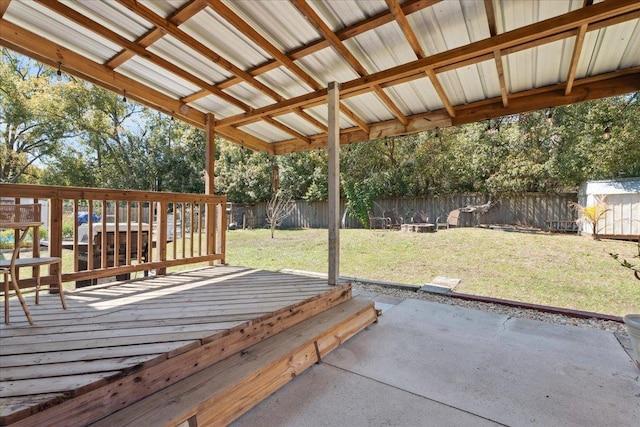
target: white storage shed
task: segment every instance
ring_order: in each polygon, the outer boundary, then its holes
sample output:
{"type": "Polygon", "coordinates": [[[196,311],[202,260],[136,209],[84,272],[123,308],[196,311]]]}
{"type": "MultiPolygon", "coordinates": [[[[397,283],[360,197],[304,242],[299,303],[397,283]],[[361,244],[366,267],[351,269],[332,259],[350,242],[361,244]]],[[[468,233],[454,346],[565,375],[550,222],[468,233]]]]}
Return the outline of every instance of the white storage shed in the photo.
{"type": "MultiPolygon", "coordinates": [[[[581,188],[578,194],[579,203],[584,206],[594,206],[598,197],[604,197],[610,209],[600,221],[597,226],[599,235],[603,238],[626,239],[636,239],[640,237],[640,177],[605,180],[588,181],[581,188]]],[[[582,224],[579,231],[585,235],[593,235],[593,228],[588,224],[582,224]]]]}

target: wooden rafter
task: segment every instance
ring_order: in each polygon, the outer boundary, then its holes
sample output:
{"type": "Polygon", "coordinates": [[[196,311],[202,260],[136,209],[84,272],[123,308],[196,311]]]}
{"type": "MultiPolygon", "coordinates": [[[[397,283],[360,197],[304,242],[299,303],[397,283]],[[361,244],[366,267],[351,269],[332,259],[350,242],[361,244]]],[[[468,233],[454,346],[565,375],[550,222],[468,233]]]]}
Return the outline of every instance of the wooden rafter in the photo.
{"type": "MultiPolygon", "coordinates": [[[[452,120],[445,110],[441,110],[409,116],[409,126],[403,126],[394,120],[371,125],[369,136],[373,139],[390,136],[413,133],[436,128],[475,122],[481,120],[530,111],[550,106],[567,105],[577,102],[623,94],[640,90],[640,66],[634,68],[578,80],[575,81],[573,94],[564,96],[564,84],[557,84],[550,87],[534,89],[513,95],[512,100],[508,108],[503,106],[501,97],[475,102],[458,108],[456,118],[452,120]]],[[[283,154],[326,146],[326,135],[316,135],[311,137],[313,143],[301,145],[297,140],[282,141],[274,144],[274,154],[283,154]]],[[[341,144],[348,144],[362,141],[366,134],[360,130],[342,130],[341,135],[341,144]]]]}
{"type": "Polygon", "coordinates": [[[328,126],[324,124],[309,114],[304,111],[300,108],[294,108],[293,111],[294,113],[303,118],[309,122],[314,126],[319,129],[323,132],[326,133],[328,130],[328,126]]]}
{"type": "MultiPolygon", "coordinates": [[[[352,38],[390,22],[394,19],[392,15],[388,10],[344,28],[335,33],[338,38],[342,41],[352,38]]],[[[308,44],[292,51],[287,54],[292,60],[296,60],[317,52],[330,46],[328,40],[322,38],[317,41],[308,44]]],[[[431,6],[440,2],[442,0],[408,0],[402,4],[402,9],[405,14],[410,14],[431,6]]],[[[274,60],[270,60],[247,71],[254,75],[259,75],[279,67],[279,63],[274,60]]],[[[228,87],[234,84],[238,83],[237,79],[233,78],[219,84],[221,88],[228,87]]]]}
{"type": "MultiPolygon", "coordinates": [[[[170,22],[183,22],[190,18],[207,6],[205,0],[193,0],[186,3],[172,14],[168,19],[170,22]]],[[[146,34],[136,40],[136,43],[145,49],[157,41],[164,36],[165,32],[161,27],[155,27],[147,32],[146,34]]],[[[115,69],[134,56],[135,56],[134,52],[125,49],[108,61],[107,66],[115,69]]]]}
{"type": "Polygon", "coordinates": [[[436,74],[433,69],[429,68],[424,71],[428,77],[441,100],[445,108],[449,114],[452,118],[456,116],[455,110],[446,93],[439,80],[438,79],[436,74]]]}
{"type": "MultiPolygon", "coordinates": [[[[497,72],[501,91],[502,102],[504,107],[508,107],[509,98],[508,97],[508,91],[502,58],[502,53],[499,48],[493,51],[493,58],[495,62],[497,72]]],[[[493,4],[493,0],[484,0],[485,12],[487,20],[490,36],[493,37],[497,35],[497,28],[495,12],[493,4]]]]}
{"type": "Polygon", "coordinates": [[[565,92],[565,95],[569,95],[571,92],[581,53],[586,33],[587,28],[587,24],[583,24],[579,29],[574,43],[574,47],[569,70],[568,73],[565,92]]]}
{"type": "MultiPolygon", "coordinates": [[[[449,65],[493,55],[496,48],[502,51],[524,44],[545,39],[560,34],[566,34],[570,31],[576,31],[581,25],[593,23],[596,25],[600,21],[615,17],[618,14],[624,14],[640,10],[640,2],[632,0],[620,0],[616,2],[605,2],[572,12],[497,35],[493,38],[481,40],[476,42],[391,68],[347,82],[342,84],[341,96],[343,99],[351,93],[371,90],[372,85],[396,81],[403,79],[418,78],[425,73],[428,68],[436,69],[449,65]]],[[[302,107],[306,105],[324,101],[326,94],[326,90],[319,90],[294,98],[289,99],[275,106],[261,109],[257,109],[252,112],[229,117],[220,121],[219,125],[224,126],[267,115],[272,115],[292,107],[302,107]]]]}
{"type": "MultiPolygon", "coordinates": [[[[102,64],[94,62],[53,42],[5,20],[0,18],[0,45],[19,53],[26,55],[52,67],[57,67],[58,63],[62,62],[64,71],[103,88],[120,93],[125,89],[128,98],[177,118],[201,129],[205,129],[205,114],[195,109],[190,109],[185,112],[180,111],[181,102],[115,71],[102,64]]],[[[220,135],[231,141],[252,149],[269,152],[273,152],[273,147],[263,141],[232,126],[228,126],[217,131],[220,135]]]]}
{"type": "MultiPolygon", "coordinates": [[[[236,14],[219,0],[208,0],[209,6],[251,40],[292,72],[305,83],[316,90],[322,89],[322,85],[318,83],[315,79],[303,70],[290,58],[271,43],[256,30],[246,23],[241,17],[236,14]]],[[[341,105],[341,111],[351,117],[356,115],[345,106],[341,105]]],[[[358,118],[356,121],[361,128],[364,121],[358,118]]],[[[367,129],[366,124],[363,129],[367,129]]]]}
{"type": "Polygon", "coordinates": [[[491,37],[497,35],[497,27],[495,15],[495,11],[493,5],[493,0],[484,0],[485,12],[487,20],[489,31],[491,37]]]}
{"type": "Polygon", "coordinates": [[[300,79],[309,86],[316,90],[320,89],[322,86],[318,83],[287,56],[271,43],[256,30],[248,24],[239,16],[228,7],[220,0],[209,0],[209,6],[218,14],[261,48],[296,75],[300,79]]]}
{"type": "MultiPolygon", "coordinates": [[[[349,64],[361,77],[369,74],[368,72],[343,43],[314,10],[308,4],[305,0],[292,0],[292,2],[297,9],[316,29],[322,36],[349,64]]],[[[408,120],[387,94],[383,90],[379,85],[374,85],[373,90],[387,107],[403,124],[407,124],[408,120]]]]}
{"type": "Polygon", "coordinates": [[[85,27],[114,43],[129,50],[172,73],[208,91],[212,94],[231,104],[244,110],[251,110],[250,106],[228,94],[211,84],[195,76],[167,60],[145,49],[139,45],[130,41],[111,30],[86,17],[73,9],[57,1],[51,0],[37,0],[42,4],[64,17],[85,27]]]}
{"type": "Polygon", "coordinates": [[[12,0],[0,0],[0,17],[1,19],[4,15],[4,14],[8,8],[11,1],[12,0]]]}
{"type": "Polygon", "coordinates": [[[501,92],[502,102],[504,107],[508,107],[509,100],[508,96],[508,92],[503,64],[502,55],[499,49],[494,51],[494,57],[497,70],[498,76],[501,92]]]}
{"type": "MultiPolygon", "coordinates": [[[[409,0],[400,5],[396,0],[387,0],[389,10],[335,32],[316,25],[322,38],[290,52],[281,52],[253,29],[256,34],[250,35],[251,26],[236,16],[245,26],[238,29],[274,58],[248,70],[225,68],[224,59],[181,30],[178,26],[206,7],[226,7],[221,0],[192,0],[164,19],[135,0],[117,0],[140,18],[149,22],[154,27],[132,42],[80,14],[82,23],[73,18],[68,6],[61,15],[78,22],[95,34],[121,46],[123,50],[103,63],[98,63],[1,18],[11,14],[10,1],[0,0],[0,44],[54,67],[61,63],[63,71],[117,92],[127,91],[128,97],[206,130],[205,114],[196,108],[181,108],[187,103],[212,93],[212,89],[242,104],[243,113],[228,117],[218,116],[215,130],[221,136],[249,148],[275,154],[319,147],[326,143],[327,126],[309,114],[306,109],[327,104],[327,89],[297,65],[296,60],[326,47],[333,46],[358,73],[359,77],[341,84],[340,100],[372,92],[388,98],[383,89],[428,76],[443,101],[443,110],[376,123],[366,123],[341,103],[340,110],[358,126],[340,130],[340,142],[344,144],[371,138],[402,134],[548,107],[640,90],[640,66],[576,80],[576,71],[586,33],[640,17],[640,3],[630,0],[605,1],[543,21],[500,34],[496,34],[495,14],[488,10],[493,7],[493,0],[485,0],[490,38],[426,57],[405,16],[436,2],[427,0],[409,0]],[[566,82],[509,94],[505,83],[502,56],[575,36],[575,42],[566,82]],[[412,62],[370,74],[345,46],[343,41],[393,20],[397,22],[418,58],[412,62]],[[501,96],[454,107],[449,103],[437,74],[488,60],[495,60],[500,78],[501,96]],[[167,34],[226,69],[233,77],[216,84],[203,82],[176,64],[167,64],[146,49],[167,34]],[[118,73],[116,68],[137,54],[173,73],[171,65],[184,74],[176,74],[202,88],[178,100],[118,73]],[[280,66],[288,67],[295,76],[308,83],[312,91],[288,100],[256,79],[260,74],[280,66]],[[253,109],[223,90],[243,81],[275,100],[273,104],[253,109]],[[268,143],[242,130],[242,126],[259,121],[267,122],[292,136],[288,141],[268,143]],[[309,136],[287,127],[276,116],[291,113],[304,119],[322,132],[309,136]]],[[[49,0],[39,0],[44,5],[54,4],[49,0]]],[[[387,99],[388,108],[395,104],[387,99]]]]}
{"type": "MultiPolygon", "coordinates": [[[[131,0],[117,0],[138,15],[144,18],[161,30],[171,35],[183,43],[240,79],[266,94],[276,101],[282,101],[284,98],[274,90],[262,83],[256,80],[254,76],[236,66],[228,60],[191,36],[182,30],[178,28],[178,24],[190,18],[183,13],[173,15],[168,19],[164,19],[137,1],[131,0]]],[[[198,0],[186,5],[191,6],[188,11],[194,14],[205,8],[207,4],[205,0],[198,0]],[[196,3],[199,7],[193,7],[193,3],[196,3]]]]}

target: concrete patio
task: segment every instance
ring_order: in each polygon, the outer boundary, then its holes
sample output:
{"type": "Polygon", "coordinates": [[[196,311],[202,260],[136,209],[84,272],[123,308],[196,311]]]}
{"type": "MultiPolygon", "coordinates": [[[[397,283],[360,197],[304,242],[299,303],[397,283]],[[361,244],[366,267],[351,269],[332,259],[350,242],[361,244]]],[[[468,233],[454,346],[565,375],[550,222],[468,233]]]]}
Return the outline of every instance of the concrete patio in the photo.
{"type": "Polygon", "coordinates": [[[235,426],[308,426],[479,426],[483,425],[538,426],[640,426],[640,374],[612,332],[554,324],[413,299],[394,301],[388,298],[377,305],[385,311],[378,323],[366,329],[310,369],[237,420],[235,426]]]}

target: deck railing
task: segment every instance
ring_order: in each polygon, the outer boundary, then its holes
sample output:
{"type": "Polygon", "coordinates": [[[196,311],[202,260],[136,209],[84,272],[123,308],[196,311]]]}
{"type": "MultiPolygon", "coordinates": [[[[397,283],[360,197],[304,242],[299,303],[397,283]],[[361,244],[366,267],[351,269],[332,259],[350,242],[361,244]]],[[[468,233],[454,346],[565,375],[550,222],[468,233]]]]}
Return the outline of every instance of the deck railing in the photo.
{"type": "MultiPolygon", "coordinates": [[[[166,269],[175,266],[205,262],[212,264],[225,262],[226,238],[226,197],[200,194],[147,192],[142,191],[14,184],[0,183],[0,203],[44,203],[43,218],[47,233],[40,245],[48,247],[50,256],[61,256],[68,261],[70,250],[72,262],[63,262],[63,282],[75,281],[80,286],[93,283],[100,278],[114,276],[123,277],[135,272],[147,272],[153,269],[157,275],[166,274],[166,269]]],[[[51,283],[57,272],[53,267],[47,277],[43,277],[43,283],[51,283]]],[[[28,282],[35,279],[24,277],[20,282],[28,282]]],[[[34,253],[39,253],[39,245],[34,245],[34,253]]],[[[33,242],[39,241],[39,237],[34,237],[33,242]]]]}

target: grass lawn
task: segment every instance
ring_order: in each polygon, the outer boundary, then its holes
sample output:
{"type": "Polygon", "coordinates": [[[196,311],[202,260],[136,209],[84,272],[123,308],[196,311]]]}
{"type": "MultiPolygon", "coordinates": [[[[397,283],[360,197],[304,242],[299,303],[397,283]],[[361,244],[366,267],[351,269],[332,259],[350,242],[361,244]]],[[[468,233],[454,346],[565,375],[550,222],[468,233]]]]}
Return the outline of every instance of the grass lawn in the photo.
{"type": "MultiPolygon", "coordinates": [[[[463,280],[454,290],[460,292],[617,315],[640,311],[640,284],[627,269],[620,266],[607,253],[614,252],[628,259],[637,253],[637,243],[620,241],[595,241],[588,237],[554,234],[530,234],[471,228],[440,230],[436,233],[405,233],[394,231],[351,229],[341,230],[341,275],[411,284],[424,284],[439,275],[463,280]]],[[[227,236],[227,262],[232,265],[272,270],[297,269],[327,273],[327,229],[277,230],[272,240],[268,229],[228,231],[227,236]]]]}

